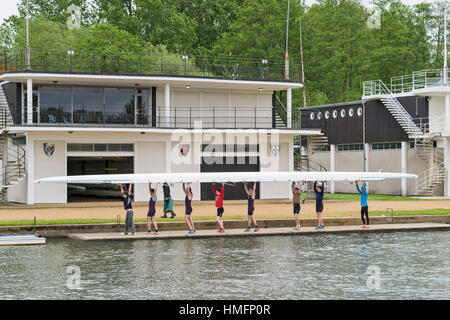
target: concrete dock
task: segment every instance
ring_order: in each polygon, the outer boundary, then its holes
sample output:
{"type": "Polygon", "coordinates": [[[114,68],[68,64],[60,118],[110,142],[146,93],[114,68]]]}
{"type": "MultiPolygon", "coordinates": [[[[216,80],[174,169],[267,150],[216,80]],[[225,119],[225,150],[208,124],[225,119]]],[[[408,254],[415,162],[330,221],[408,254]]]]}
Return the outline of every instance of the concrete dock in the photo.
{"type": "Polygon", "coordinates": [[[244,229],[229,229],[222,233],[218,233],[217,229],[213,230],[196,230],[196,232],[190,235],[185,231],[161,231],[156,234],[153,232],[149,234],[146,232],[138,232],[134,235],[130,234],[124,235],[119,232],[93,233],[75,233],[67,234],[67,238],[85,241],[103,241],[138,240],[184,239],[189,238],[205,238],[224,237],[247,236],[273,236],[306,235],[330,233],[338,233],[387,232],[410,231],[445,230],[450,230],[450,224],[440,223],[406,223],[404,224],[381,224],[371,225],[370,228],[363,228],[359,225],[332,226],[326,227],[322,230],[318,231],[313,227],[302,227],[299,231],[291,227],[275,228],[262,228],[256,233],[252,228],[249,232],[245,232],[244,229]]]}

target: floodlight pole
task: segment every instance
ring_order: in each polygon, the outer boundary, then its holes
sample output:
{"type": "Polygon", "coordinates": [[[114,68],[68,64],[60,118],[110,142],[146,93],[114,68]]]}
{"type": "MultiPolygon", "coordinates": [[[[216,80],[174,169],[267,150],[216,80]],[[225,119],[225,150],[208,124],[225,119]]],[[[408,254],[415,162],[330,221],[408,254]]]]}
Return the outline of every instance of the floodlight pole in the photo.
{"type": "Polygon", "coordinates": [[[26,5],[26,70],[28,71],[31,69],[30,64],[30,56],[29,37],[29,1],[27,0],[26,5]]]}
{"type": "Polygon", "coordinates": [[[444,85],[448,85],[448,74],[447,55],[447,21],[446,0],[444,3],[444,68],[443,73],[444,71],[443,78],[443,83],[444,85]]]}

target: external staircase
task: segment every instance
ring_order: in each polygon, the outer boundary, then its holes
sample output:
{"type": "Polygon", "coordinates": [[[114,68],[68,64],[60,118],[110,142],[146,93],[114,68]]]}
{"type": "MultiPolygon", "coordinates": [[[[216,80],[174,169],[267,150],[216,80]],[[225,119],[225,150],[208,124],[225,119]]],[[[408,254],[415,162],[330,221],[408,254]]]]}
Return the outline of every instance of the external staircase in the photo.
{"type": "Polygon", "coordinates": [[[442,117],[433,119],[427,119],[423,123],[415,121],[411,116],[404,108],[387,86],[379,79],[374,81],[368,81],[364,82],[364,95],[363,99],[369,96],[378,97],[408,135],[410,139],[414,139],[414,148],[417,156],[428,163],[428,169],[418,175],[416,182],[416,195],[431,196],[435,187],[445,181],[446,172],[446,165],[443,151],[433,146],[445,127],[445,121],[442,117]]]}
{"type": "Polygon", "coordinates": [[[7,202],[7,192],[10,187],[16,184],[21,180],[25,178],[26,173],[25,164],[25,151],[20,145],[14,145],[11,138],[8,133],[8,128],[13,122],[4,93],[0,83],[0,202],[7,202]]]}

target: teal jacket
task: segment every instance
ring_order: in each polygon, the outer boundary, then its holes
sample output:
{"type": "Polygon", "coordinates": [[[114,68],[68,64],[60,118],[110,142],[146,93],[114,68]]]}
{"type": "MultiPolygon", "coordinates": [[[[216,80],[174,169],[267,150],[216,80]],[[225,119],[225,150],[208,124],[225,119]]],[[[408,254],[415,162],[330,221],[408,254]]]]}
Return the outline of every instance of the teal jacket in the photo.
{"type": "Polygon", "coordinates": [[[365,186],[365,184],[362,185],[362,192],[360,189],[357,183],[356,185],[357,191],[359,192],[360,196],[360,202],[362,207],[367,206],[368,206],[367,200],[368,194],[366,191],[365,186]]]}

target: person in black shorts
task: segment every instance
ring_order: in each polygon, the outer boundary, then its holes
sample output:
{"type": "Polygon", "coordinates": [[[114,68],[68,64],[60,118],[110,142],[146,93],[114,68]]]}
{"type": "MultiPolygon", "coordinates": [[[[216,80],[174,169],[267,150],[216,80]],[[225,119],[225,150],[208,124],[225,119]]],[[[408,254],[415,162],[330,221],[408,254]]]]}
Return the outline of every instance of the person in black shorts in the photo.
{"type": "Polygon", "coordinates": [[[151,188],[151,182],[149,185],[150,198],[149,201],[149,208],[147,216],[147,229],[148,233],[151,233],[151,226],[152,222],[155,230],[155,233],[158,233],[158,228],[157,224],[155,220],[156,208],[157,195],[158,182],[155,187],[156,188],[151,188]]]}
{"type": "Polygon", "coordinates": [[[324,189],[324,185],[323,181],[321,186],[317,186],[317,180],[314,184],[314,189],[316,196],[316,212],[318,220],[318,224],[315,230],[320,230],[325,228],[325,227],[323,223],[323,215],[322,217],[323,209],[323,203],[324,189]]]}
{"type": "Polygon", "coordinates": [[[134,224],[133,219],[132,200],[133,202],[134,197],[132,193],[133,183],[131,183],[128,189],[125,185],[121,185],[122,199],[124,206],[125,211],[126,209],[125,229],[123,233],[122,234],[127,236],[129,227],[131,227],[131,231],[133,235],[136,233],[134,224]]]}

